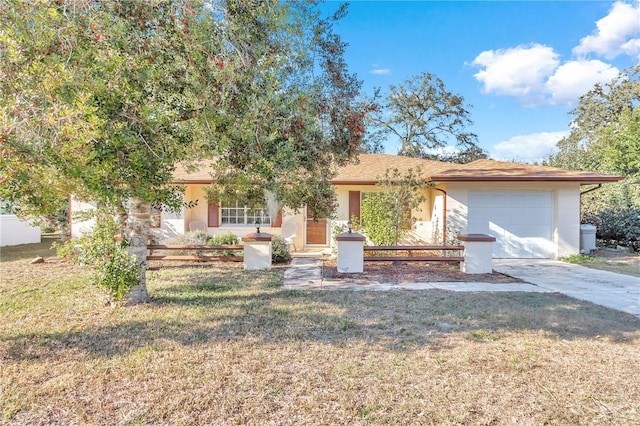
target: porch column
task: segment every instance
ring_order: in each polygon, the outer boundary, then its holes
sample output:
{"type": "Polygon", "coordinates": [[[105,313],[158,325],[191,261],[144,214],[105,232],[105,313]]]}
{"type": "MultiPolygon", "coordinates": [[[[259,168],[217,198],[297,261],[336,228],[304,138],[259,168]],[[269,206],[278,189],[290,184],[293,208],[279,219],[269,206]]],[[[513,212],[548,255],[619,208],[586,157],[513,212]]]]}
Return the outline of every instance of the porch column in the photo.
{"type": "Polygon", "coordinates": [[[357,233],[351,233],[347,232],[336,236],[338,256],[337,259],[337,271],[343,273],[362,273],[364,264],[364,253],[363,249],[366,238],[362,235],[357,233]]]}
{"type": "Polygon", "coordinates": [[[244,244],[244,270],[270,270],[272,261],[272,235],[266,233],[254,232],[241,237],[244,244]]]}
{"type": "Polygon", "coordinates": [[[492,273],[492,244],[496,241],[495,237],[483,234],[466,234],[457,236],[464,246],[464,260],[461,264],[461,271],[468,274],[477,274],[492,273]]]}

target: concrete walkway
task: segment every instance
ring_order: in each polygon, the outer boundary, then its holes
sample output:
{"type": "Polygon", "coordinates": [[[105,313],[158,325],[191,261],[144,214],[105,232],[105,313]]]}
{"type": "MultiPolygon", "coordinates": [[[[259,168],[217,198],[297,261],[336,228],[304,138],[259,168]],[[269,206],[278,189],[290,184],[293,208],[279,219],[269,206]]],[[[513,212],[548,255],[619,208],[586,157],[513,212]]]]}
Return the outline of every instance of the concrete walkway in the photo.
{"type": "Polygon", "coordinates": [[[598,270],[563,262],[544,259],[494,259],[494,269],[498,272],[518,278],[546,289],[564,294],[568,296],[632,314],[640,318],[640,278],[611,272],[598,270]]]}
{"type": "Polygon", "coordinates": [[[536,292],[549,293],[558,292],[575,298],[632,314],[640,318],[640,278],[587,268],[558,261],[529,259],[525,260],[494,260],[494,269],[498,272],[523,280],[524,283],[451,282],[421,282],[396,284],[372,282],[364,283],[338,279],[323,279],[321,272],[322,258],[318,256],[312,257],[293,258],[291,265],[284,273],[284,288],[302,290],[343,290],[366,291],[415,290],[438,289],[467,292],[487,291],[500,292],[536,292]]]}

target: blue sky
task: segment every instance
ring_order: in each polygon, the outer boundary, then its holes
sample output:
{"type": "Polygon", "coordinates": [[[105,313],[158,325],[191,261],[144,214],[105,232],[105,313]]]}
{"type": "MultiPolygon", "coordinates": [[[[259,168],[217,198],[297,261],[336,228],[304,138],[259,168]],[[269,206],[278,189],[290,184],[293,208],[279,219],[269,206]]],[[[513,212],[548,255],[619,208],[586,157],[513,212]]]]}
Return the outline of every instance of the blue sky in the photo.
{"type": "MultiPolygon", "coordinates": [[[[448,90],[463,96],[469,105],[474,125],[469,129],[478,135],[478,142],[495,159],[526,161],[538,161],[553,150],[556,142],[569,132],[570,110],[576,106],[579,97],[599,81],[604,83],[640,60],[640,0],[615,1],[350,1],[348,16],[337,24],[336,31],[348,45],[346,59],[351,72],[355,72],[364,83],[364,91],[370,95],[375,87],[386,89],[424,71],[433,73],[443,80],[448,90]]],[[[387,153],[396,153],[398,145],[390,140],[385,148],[387,153]]],[[[322,8],[334,11],[340,3],[329,1],[322,8]]]]}

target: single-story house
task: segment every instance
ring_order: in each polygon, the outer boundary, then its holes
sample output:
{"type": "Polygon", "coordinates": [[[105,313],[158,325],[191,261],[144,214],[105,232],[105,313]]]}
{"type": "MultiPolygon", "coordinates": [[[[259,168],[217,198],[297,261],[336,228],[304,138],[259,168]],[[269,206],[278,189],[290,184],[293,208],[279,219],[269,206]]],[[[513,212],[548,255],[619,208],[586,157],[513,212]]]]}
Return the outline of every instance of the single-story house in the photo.
{"type": "MultiPolygon", "coordinates": [[[[353,216],[360,216],[361,201],[367,193],[380,190],[376,185],[387,169],[398,169],[401,173],[420,168],[423,176],[435,185],[425,190],[425,200],[419,209],[411,212],[414,221],[412,236],[428,243],[457,243],[455,236],[459,234],[481,233],[495,236],[493,258],[556,258],[580,252],[580,198],[584,186],[618,181],[624,177],[588,172],[489,160],[478,160],[464,165],[385,154],[360,154],[359,163],[342,167],[332,181],[337,195],[338,206],[333,218],[315,220],[306,209],[296,212],[282,210],[271,216],[266,206],[262,209],[250,209],[242,205],[219,205],[207,202],[204,187],[212,183],[210,170],[201,169],[192,173],[179,168],[174,175],[175,182],[185,185],[184,201],[196,205],[176,213],[158,212],[154,218],[155,224],[154,233],[160,240],[189,231],[191,223],[204,223],[209,234],[213,235],[231,232],[241,236],[254,231],[256,219],[260,219],[261,231],[281,235],[282,223],[295,223],[296,233],[294,243],[297,248],[326,247],[331,246],[331,226],[338,224],[344,224],[353,216]]],[[[72,211],[91,207],[72,203],[72,211]]],[[[72,223],[72,235],[77,236],[72,223]]]]}

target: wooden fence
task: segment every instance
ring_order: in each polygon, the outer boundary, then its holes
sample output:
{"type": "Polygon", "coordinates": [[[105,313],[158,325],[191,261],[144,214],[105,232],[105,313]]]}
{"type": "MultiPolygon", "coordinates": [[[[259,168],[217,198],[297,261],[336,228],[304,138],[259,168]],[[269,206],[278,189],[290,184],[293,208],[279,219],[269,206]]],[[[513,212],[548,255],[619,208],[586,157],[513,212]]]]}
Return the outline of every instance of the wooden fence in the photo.
{"type": "Polygon", "coordinates": [[[207,252],[222,252],[235,251],[244,252],[244,245],[148,245],[149,255],[147,255],[147,260],[164,261],[187,261],[191,260],[198,261],[220,261],[243,262],[242,252],[241,255],[215,254],[205,255],[199,253],[188,255],[167,255],[163,254],[157,255],[152,254],[154,250],[171,251],[184,251],[207,252]]]}
{"type": "Polygon", "coordinates": [[[444,252],[453,251],[463,251],[465,247],[460,245],[424,246],[364,246],[364,253],[393,251],[397,254],[393,256],[364,256],[364,261],[412,261],[435,262],[464,262],[464,256],[435,256],[432,252],[440,251],[444,252]],[[407,255],[400,255],[398,254],[406,251],[407,255]],[[425,254],[425,252],[431,252],[431,254],[425,254]]]}

